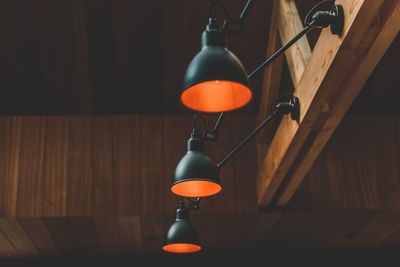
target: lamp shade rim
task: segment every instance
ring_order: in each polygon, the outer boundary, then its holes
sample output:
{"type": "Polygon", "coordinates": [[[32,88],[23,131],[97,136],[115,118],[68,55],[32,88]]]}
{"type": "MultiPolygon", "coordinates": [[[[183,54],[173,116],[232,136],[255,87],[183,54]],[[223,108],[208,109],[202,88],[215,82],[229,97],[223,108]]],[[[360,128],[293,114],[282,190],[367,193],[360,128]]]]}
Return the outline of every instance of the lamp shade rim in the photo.
{"type": "MultiPolygon", "coordinates": [[[[172,192],[176,195],[184,197],[207,197],[215,195],[221,192],[222,191],[222,187],[218,181],[211,179],[200,178],[196,179],[197,178],[190,178],[192,179],[187,179],[174,182],[170,187],[172,192]],[[194,183],[203,182],[207,182],[210,184],[206,185],[202,185],[203,189],[192,191],[182,190],[182,188],[177,189],[178,185],[185,183],[196,182],[194,183]],[[207,189],[204,189],[204,186],[207,186],[207,189]]],[[[187,184],[186,187],[188,186],[187,184]]]]}
{"type": "Polygon", "coordinates": [[[193,253],[202,250],[202,248],[199,244],[185,243],[175,243],[171,244],[166,244],[162,247],[164,251],[171,253],[193,253]]]}
{"type": "Polygon", "coordinates": [[[218,81],[223,82],[230,82],[242,85],[246,87],[251,92],[253,91],[250,89],[250,85],[248,81],[244,81],[231,79],[226,79],[226,77],[220,77],[216,76],[214,77],[210,77],[207,79],[199,81],[195,81],[185,84],[182,91],[181,96],[182,94],[182,93],[194,86],[201,83],[206,82],[218,81]]]}
{"type": "Polygon", "coordinates": [[[180,95],[180,101],[185,107],[194,111],[205,113],[211,113],[228,112],[232,111],[237,110],[247,105],[252,100],[254,95],[253,92],[248,84],[242,82],[223,79],[211,79],[199,82],[194,82],[185,87],[180,95]],[[215,106],[211,108],[209,107],[203,107],[198,104],[189,104],[194,102],[186,99],[188,94],[190,90],[197,90],[193,87],[209,82],[213,82],[214,81],[236,84],[237,89],[240,89],[242,96],[244,92],[245,98],[237,102],[239,104],[221,105],[222,106],[216,105],[212,105],[215,106]]]}
{"type": "Polygon", "coordinates": [[[214,183],[220,185],[220,183],[214,179],[200,178],[191,178],[187,179],[176,181],[171,184],[171,187],[175,185],[183,182],[196,181],[206,181],[214,183]]]}

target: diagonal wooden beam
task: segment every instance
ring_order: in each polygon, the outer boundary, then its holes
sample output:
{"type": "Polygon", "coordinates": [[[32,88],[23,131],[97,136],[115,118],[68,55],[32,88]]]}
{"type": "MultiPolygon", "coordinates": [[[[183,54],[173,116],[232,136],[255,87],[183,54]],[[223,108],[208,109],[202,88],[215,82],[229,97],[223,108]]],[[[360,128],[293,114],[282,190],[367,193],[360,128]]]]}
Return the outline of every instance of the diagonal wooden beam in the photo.
{"type": "MultiPolygon", "coordinates": [[[[299,185],[306,172],[340,121],[358,93],[379,61],[399,30],[399,22],[398,13],[400,2],[395,0],[378,0],[374,1],[364,0],[339,0],[335,3],[342,4],[345,12],[345,24],[343,34],[339,37],[331,34],[329,29],[323,30],[304,72],[296,88],[295,94],[299,97],[301,105],[301,114],[298,122],[291,120],[287,115],[283,118],[270,146],[258,176],[257,183],[258,205],[265,208],[270,205],[276,196],[277,190],[286,191],[280,187],[292,164],[296,161],[306,163],[301,168],[297,166],[300,171],[295,182],[285,182],[285,184],[299,185]],[[379,16],[384,22],[378,32],[372,22],[379,16]],[[370,36],[375,31],[375,38],[370,36]],[[313,156],[306,155],[314,152],[313,156]]],[[[280,204],[287,203],[297,186],[292,186],[292,192],[286,193],[285,199],[281,198],[280,204]]],[[[287,177],[289,180],[294,177],[287,177]]]]}
{"type": "Polygon", "coordinates": [[[340,87],[347,94],[341,94],[332,108],[331,114],[336,114],[333,116],[329,116],[320,127],[317,133],[312,133],[315,137],[312,143],[307,147],[307,151],[301,159],[291,170],[291,177],[283,192],[279,197],[277,204],[279,206],[286,205],[290,200],[303,180],[303,179],[339,124],[342,119],[366,81],[365,77],[370,75],[392,42],[400,28],[400,5],[398,1],[397,5],[386,4],[377,17],[375,26],[371,27],[368,33],[364,44],[367,44],[371,39],[374,40],[359,64],[359,67],[355,69],[355,72],[349,75],[349,79],[343,81],[340,87]]]}
{"type": "MultiPolygon", "coordinates": [[[[302,30],[303,26],[297,9],[294,0],[274,0],[268,41],[267,56],[272,55],[281,45],[290,41],[296,34],[302,30]]],[[[272,106],[280,91],[279,88],[281,79],[283,64],[283,57],[278,57],[276,61],[264,71],[264,76],[261,97],[259,115],[259,121],[263,121],[270,113],[272,106]]],[[[308,62],[311,55],[311,51],[309,43],[306,37],[303,37],[285,52],[286,59],[294,86],[296,86],[304,71],[305,67],[308,62]]],[[[271,124],[266,126],[259,136],[257,144],[258,161],[261,166],[269,145],[273,137],[275,125],[271,124]]]]}
{"type": "MultiPolygon", "coordinates": [[[[278,29],[281,40],[283,44],[287,43],[290,40],[298,33],[303,29],[303,24],[301,20],[297,9],[294,0],[278,0],[279,7],[278,8],[279,13],[278,20],[278,29]]],[[[308,62],[311,56],[311,49],[308,41],[305,35],[300,39],[290,48],[285,52],[285,56],[287,61],[290,73],[293,83],[295,87],[300,80],[308,62]]]]}

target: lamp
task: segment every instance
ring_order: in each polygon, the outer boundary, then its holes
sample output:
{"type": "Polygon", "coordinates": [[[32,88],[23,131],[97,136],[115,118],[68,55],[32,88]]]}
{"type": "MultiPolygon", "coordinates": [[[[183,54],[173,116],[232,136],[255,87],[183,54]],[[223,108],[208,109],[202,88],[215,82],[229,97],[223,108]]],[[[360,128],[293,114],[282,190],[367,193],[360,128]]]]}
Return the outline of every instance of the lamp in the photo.
{"type": "Polygon", "coordinates": [[[171,191],[176,194],[185,197],[206,197],[218,193],[222,188],[219,183],[219,172],[217,167],[204,152],[204,147],[202,138],[197,129],[194,129],[188,142],[187,148],[187,152],[177,165],[174,175],[171,187],[171,191]]]}
{"type": "MultiPolygon", "coordinates": [[[[246,72],[238,59],[225,47],[224,32],[236,32],[242,30],[245,18],[255,0],[248,0],[241,14],[239,19],[232,19],[219,1],[213,1],[209,6],[210,21],[202,35],[202,50],[197,54],[188,67],[184,79],[184,90],[180,97],[183,104],[187,107],[196,111],[207,112],[222,112],[219,117],[213,129],[209,131],[204,117],[195,113],[193,131],[188,142],[187,152],[177,165],[171,185],[171,191],[180,196],[189,198],[198,197],[194,206],[197,210],[200,198],[217,194],[222,188],[219,182],[219,170],[225,164],[270,121],[277,116],[289,114],[293,120],[298,120],[300,115],[300,106],[299,99],[293,95],[288,95],[278,98],[271,114],[262,122],[246,137],[224,158],[218,164],[214,164],[204,152],[204,141],[215,140],[225,111],[237,109],[248,103],[253,95],[250,89],[248,80],[261,71],[309,31],[316,27],[330,27],[332,33],[339,35],[343,29],[344,14],[342,6],[334,4],[334,0],[323,0],[311,9],[304,20],[304,29],[257,67],[246,77],[246,72]],[[226,19],[222,31],[216,26],[216,22],[212,15],[212,9],[216,6],[221,7],[224,12],[226,19]],[[320,5],[328,2],[333,4],[330,11],[320,11],[314,12],[320,5]],[[204,133],[200,134],[195,124],[198,118],[202,119],[205,127],[204,133]]],[[[177,213],[177,219],[168,231],[167,242],[163,249],[170,252],[193,252],[201,249],[193,227],[187,220],[182,198],[177,213]]]]}
{"type": "Polygon", "coordinates": [[[196,252],[201,250],[201,246],[200,242],[199,237],[195,229],[189,220],[189,214],[183,202],[183,199],[181,199],[177,210],[176,211],[176,218],[174,222],[170,227],[166,235],[166,239],[163,248],[164,251],[174,253],[191,253],[196,252]]]}
{"type": "Polygon", "coordinates": [[[251,99],[253,94],[250,88],[245,69],[239,59],[230,51],[225,46],[225,35],[222,31],[218,29],[215,19],[210,18],[209,23],[202,35],[202,49],[193,59],[187,68],[183,84],[183,91],[181,95],[181,102],[190,109],[202,112],[223,112],[237,109],[247,104],[251,99]]]}
{"type": "MultiPolygon", "coordinates": [[[[248,80],[261,71],[309,31],[316,27],[330,27],[333,34],[340,34],[343,27],[343,10],[340,5],[336,5],[330,0],[325,0],[313,7],[307,15],[304,22],[305,28],[279,49],[269,58],[263,62],[248,75],[237,57],[226,48],[224,31],[229,32],[237,32],[243,28],[245,19],[254,0],[248,0],[238,20],[232,19],[219,1],[213,1],[209,6],[209,23],[202,35],[202,49],[194,58],[187,68],[184,80],[184,90],[181,96],[181,100],[184,105],[194,110],[206,112],[217,112],[233,110],[241,107],[251,100],[252,95],[248,80]],[[221,7],[227,19],[222,30],[217,27],[216,21],[212,16],[212,8],[216,6],[221,7]],[[317,7],[326,2],[333,3],[331,11],[319,11],[314,13],[310,19],[311,15],[317,7]]],[[[222,188],[219,182],[219,169],[246,143],[270,121],[276,116],[290,113],[295,120],[299,115],[299,100],[291,95],[290,98],[280,102],[270,116],[263,122],[230,153],[219,163],[215,165],[204,152],[203,143],[207,138],[202,138],[195,126],[188,142],[187,154],[178,162],[171,185],[171,190],[174,194],[185,197],[207,197],[217,194],[222,188]]],[[[205,136],[215,133],[220,124],[223,114],[222,112],[212,132],[206,132],[205,136]]],[[[194,116],[202,118],[199,114],[194,116]]]]}

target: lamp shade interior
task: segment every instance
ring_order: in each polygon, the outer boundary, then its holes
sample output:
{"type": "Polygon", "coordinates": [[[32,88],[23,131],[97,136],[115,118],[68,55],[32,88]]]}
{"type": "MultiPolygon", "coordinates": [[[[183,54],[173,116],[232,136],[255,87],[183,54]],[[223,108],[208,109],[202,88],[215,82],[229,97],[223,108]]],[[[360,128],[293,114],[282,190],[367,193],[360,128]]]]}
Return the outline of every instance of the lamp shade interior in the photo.
{"type": "Polygon", "coordinates": [[[237,82],[224,80],[214,80],[210,81],[207,81],[196,84],[186,89],[181,95],[181,102],[190,109],[202,112],[224,112],[238,109],[246,105],[252,99],[252,91],[245,85],[237,82]]]}
{"type": "Polygon", "coordinates": [[[185,181],[178,183],[174,184],[171,188],[171,191],[175,194],[180,196],[189,197],[205,197],[209,196],[214,195],[221,191],[222,187],[217,183],[212,181],[200,180],[191,180],[189,181],[185,181]]]}
{"type": "Polygon", "coordinates": [[[191,253],[196,252],[201,250],[201,246],[195,244],[185,243],[178,243],[174,244],[163,245],[163,250],[172,253],[191,253]]]}

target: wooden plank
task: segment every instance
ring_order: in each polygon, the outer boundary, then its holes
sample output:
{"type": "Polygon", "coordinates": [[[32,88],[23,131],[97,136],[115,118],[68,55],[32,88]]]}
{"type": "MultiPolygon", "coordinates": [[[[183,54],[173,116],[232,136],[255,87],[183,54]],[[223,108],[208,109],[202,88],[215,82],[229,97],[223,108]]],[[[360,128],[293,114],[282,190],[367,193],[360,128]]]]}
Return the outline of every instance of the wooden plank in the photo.
{"type": "MultiPolygon", "coordinates": [[[[344,30],[340,38],[331,34],[329,29],[323,30],[305,71],[297,86],[295,94],[300,98],[301,110],[299,124],[286,116],[282,120],[268,152],[258,177],[258,205],[265,207],[269,205],[293,162],[305,143],[312,143],[309,138],[314,137],[310,133],[321,125],[321,121],[335,121],[336,125],[330,124],[330,128],[323,127],[322,134],[327,132],[332,133],[377,63],[393,39],[394,26],[384,28],[373,44],[365,44],[366,39],[369,35],[370,25],[379,12],[384,1],[370,1],[355,0],[338,3],[343,5],[346,17],[344,30]],[[364,49],[356,53],[359,48],[369,46],[370,50],[364,49]],[[378,50],[378,43],[385,43],[386,45],[381,44],[382,49],[378,50]]],[[[298,175],[293,183],[281,199],[279,205],[287,203],[304,176],[298,175]]],[[[303,173],[307,170],[313,160],[309,160],[300,166],[303,173]]],[[[312,145],[311,153],[316,159],[316,148],[324,147],[312,145]]]]}
{"type": "Polygon", "coordinates": [[[58,250],[64,255],[72,255],[77,253],[78,251],[74,233],[69,223],[67,218],[63,217],[48,217],[42,219],[47,229],[50,234],[52,239],[56,245],[58,250]]]}
{"type": "Polygon", "coordinates": [[[10,241],[3,232],[3,231],[0,230],[0,256],[5,258],[8,257],[16,257],[18,256],[18,252],[11,242],[10,241]]]}
{"type": "Polygon", "coordinates": [[[20,218],[18,220],[21,225],[37,248],[39,252],[40,256],[55,256],[61,254],[57,247],[54,241],[42,219],[43,218],[20,218]]]}
{"type": "MultiPolygon", "coordinates": [[[[304,216],[303,216],[293,228],[288,230],[288,234],[285,236],[284,240],[285,244],[293,248],[307,249],[319,247],[320,243],[314,237],[314,233],[319,230],[326,221],[327,217],[329,216],[329,212],[317,211],[312,212],[302,212],[304,216]]],[[[287,220],[291,220],[290,216],[287,220]]],[[[289,211],[287,214],[291,214],[289,211]]]]}
{"type": "MultiPolygon", "coordinates": [[[[236,184],[236,175],[234,159],[231,160],[219,170],[220,182],[222,189],[218,194],[202,202],[200,212],[212,212],[231,213],[237,211],[236,184]]],[[[241,138],[231,132],[238,125],[244,126],[238,116],[229,116],[229,115],[224,118],[223,124],[220,128],[218,134],[218,140],[213,144],[210,142],[205,144],[205,152],[216,165],[221,160],[240,142],[241,138]]],[[[210,118],[209,122],[211,126],[215,120],[210,118]]]]}
{"type": "MultiPolygon", "coordinates": [[[[231,165],[234,172],[235,186],[236,213],[255,213],[257,210],[256,187],[257,167],[257,157],[254,152],[257,149],[255,141],[251,141],[243,147],[239,153],[232,159],[231,165]]],[[[232,134],[232,130],[228,134],[233,135],[235,142],[231,149],[247,136],[255,127],[255,123],[256,119],[247,115],[239,116],[236,115],[234,119],[234,123],[230,125],[230,129],[235,129],[232,134]]],[[[222,197],[226,197],[223,191],[222,193],[222,197]]]]}
{"type": "MultiPolygon", "coordinates": [[[[229,229],[232,223],[230,213],[214,214],[203,214],[195,212],[190,213],[190,217],[191,222],[195,228],[199,235],[200,241],[203,247],[203,251],[217,251],[222,249],[220,244],[224,243],[226,239],[229,239],[229,229]]],[[[170,223],[172,222],[171,217],[168,221],[170,223]]]]}
{"type": "MultiPolygon", "coordinates": [[[[288,42],[304,28],[303,24],[301,20],[294,0],[281,0],[277,1],[279,5],[278,10],[278,29],[280,37],[283,45],[288,42]]],[[[309,61],[311,56],[311,49],[306,36],[304,36],[300,39],[291,47],[285,52],[285,56],[287,61],[292,80],[295,88],[300,80],[309,61]]]]}
{"type": "Polygon", "coordinates": [[[115,189],[114,195],[117,208],[117,213],[119,216],[140,215],[141,211],[142,198],[141,191],[140,161],[140,154],[138,153],[138,149],[141,145],[140,140],[140,130],[141,126],[139,117],[135,116],[118,116],[113,118],[113,152],[112,156],[113,164],[113,169],[115,189]]]}
{"type": "Polygon", "coordinates": [[[285,208],[293,210],[305,209],[322,210],[326,209],[333,210],[396,210],[400,208],[399,194],[400,182],[398,178],[400,174],[400,145],[398,138],[400,131],[400,118],[396,116],[388,116],[346,116],[312,167],[291,201],[285,208]]]}
{"type": "Polygon", "coordinates": [[[399,229],[399,217],[398,213],[392,212],[371,212],[368,219],[364,220],[354,232],[353,238],[349,239],[343,244],[346,248],[357,249],[374,249],[385,239],[397,230],[399,229]]]}
{"type": "MultiPolygon", "coordinates": [[[[261,95],[259,109],[259,121],[263,120],[269,115],[272,104],[278,95],[279,91],[279,86],[281,78],[283,63],[283,57],[278,57],[270,66],[265,69],[263,79],[263,83],[261,91],[261,95]]],[[[270,28],[268,35],[268,42],[266,54],[267,59],[270,56],[279,49],[281,42],[278,35],[278,18],[280,14],[279,11],[279,6],[282,5],[279,0],[274,0],[273,5],[270,28]]],[[[265,143],[265,137],[264,139],[261,134],[260,141],[265,143]]],[[[263,132],[267,132],[269,130],[263,130],[263,132]]]]}
{"type": "Polygon", "coordinates": [[[300,222],[306,218],[306,213],[302,212],[286,212],[288,213],[283,213],[281,217],[280,215],[279,221],[275,223],[273,227],[270,231],[270,233],[267,237],[268,241],[276,242],[282,244],[286,244],[284,243],[289,241],[288,240],[296,227],[300,222]]]}
{"type": "Polygon", "coordinates": [[[399,231],[400,229],[400,214],[397,212],[391,212],[392,214],[388,220],[380,227],[375,231],[371,231],[372,233],[368,239],[368,242],[372,244],[372,249],[377,249],[381,244],[383,242],[388,238],[399,231]]]}
{"type": "Polygon", "coordinates": [[[43,117],[23,117],[22,122],[21,145],[18,184],[17,209],[17,216],[21,217],[28,216],[40,216],[42,211],[43,169],[45,145],[45,121],[43,117]]]}
{"type": "MultiPolygon", "coordinates": [[[[255,227],[243,227],[246,225],[251,225],[255,226],[259,215],[256,213],[249,213],[245,215],[237,213],[232,214],[227,214],[227,221],[226,225],[222,231],[225,232],[219,242],[219,247],[229,250],[232,249],[237,249],[249,247],[254,245],[254,240],[255,236],[253,232],[255,227]]],[[[202,232],[206,232],[207,229],[202,230],[201,228],[202,232]]],[[[204,242],[208,242],[205,239],[204,242]]],[[[212,218],[211,223],[212,225],[212,218]]]]}
{"type": "MultiPolygon", "coordinates": [[[[283,214],[276,212],[271,213],[250,213],[228,214],[226,225],[221,225],[226,232],[223,237],[218,243],[218,247],[221,248],[245,249],[251,247],[263,246],[262,244],[271,234],[271,232],[280,219],[283,214]]],[[[198,230],[204,232],[208,232],[207,228],[198,230]]],[[[214,216],[210,216],[211,223],[212,225],[214,216]]],[[[207,240],[203,241],[207,243],[207,240]]]]}
{"type": "Polygon", "coordinates": [[[343,59],[343,65],[347,67],[347,71],[340,70],[338,74],[341,79],[341,84],[338,79],[336,81],[342,93],[333,93],[329,104],[330,110],[330,114],[316,132],[314,139],[307,149],[305,154],[292,172],[290,181],[279,200],[278,201],[278,206],[282,206],[288,203],[291,198],[310,168],[344,116],[359,92],[385,53],[400,30],[400,3],[397,1],[385,1],[377,16],[375,21],[369,29],[359,44],[359,53],[343,59]],[[341,75],[345,73],[348,75],[341,75]]]}
{"type": "Polygon", "coordinates": [[[130,217],[118,217],[118,222],[121,235],[122,250],[126,253],[137,253],[141,251],[142,238],[141,231],[141,221],[140,217],[136,216],[130,217]]]}
{"type": "Polygon", "coordinates": [[[15,219],[0,219],[0,227],[1,231],[11,243],[18,253],[19,256],[27,257],[38,256],[39,252],[37,248],[33,242],[19,222],[15,219]]]}
{"type": "Polygon", "coordinates": [[[69,224],[72,230],[76,245],[77,254],[84,255],[91,255],[100,253],[100,244],[97,233],[95,223],[92,217],[71,217],[67,219],[69,224]]]}
{"type": "Polygon", "coordinates": [[[92,215],[96,215],[104,216],[104,214],[116,214],[116,208],[113,175],[113,163],[112,159],[113,153],[113,130],[112,117],[94,117],[93,122],[92,141],[93,139],[92,154],[92,172],[91,195],[91,207],[92,215]]]}
{"type": "Polygon", "coordinates": [[[141,233],[141,239],[142,241],[141,248],[143,252],[159,251],[162,246],[165,236],[167,230],[170,224],[166,224],[165,216],[155,215],[143,215],[140,222],[141,228],[140,227],[141,233]]]}
{"type": "Polygon", "coordinates": [[[45,149],[44,154],[43,177],[42,206],[42,211],[41,216],[64,216],[66,213],[67,205],[67,185],[68,153],[68,129],[69,125],[68,121],[68,117],[47,117],[45,123],[45,149]]]}
{"type": "Polygon", "coordinates": [[[327,217],[325,221],[311,236],[317,241],[319,245],[327,248],[338,249],[343,248],[343,247],[347,241],[353,238],[357,235],[356,229],[357,230],[359,226],[370,218],[370,214],[368,212],[358,211],[338,211],[340,212],[332,211],[327,212],[327,217]]]}
{"type": "MultiPolygon", "coordinates": [[[[269,66],[264,71],[260,102],[257,122],[262,122],[270,114],[272,106],[280,91],[279,89],[281,80],[284,58],[280,56],[269,66]]],[[[272,4],[272,10],[270,26],[268,36],[268,42],[266,54],[266,58],[270,57],[274,53],[279,49],[281,42],[278,32],[281,0],[274,0],[272,4]]],[[[257,136],[257,156],[258,164],[261,165],[263,160],[265,157],[268,146],[272,139],[273,135],[274,124],[271,123],[266,125],[262,131],[257,136]]]]}
{"type": "Polygon", "coordinates": [[[4,117],[0,119],[0,143],[0,161],[0,188],[2,188],[0,200],[0,214],[5,217],[16,217],[18,183],[19,173],[20,155],[21,131],[22,117],[4,117]]]}
{"type": "Polygon", "coordinates": [[[163,214],[164,209],[163,205],[164,195],[163,187],[164,183],[163,140],[163,118],[154,116],[146,116],[141,118],[140,136],[141,144],[139,149],[140,157],[140,174],[142,193],[141,195],[142,199],[142,214],[163,214]]]}
{"type": "Polygon", "coordinates": [[[82,117],[74,116],[70,118],[69,136],[68,163],[68,167],[67,174],[68,172],[67,216],[82,216],[91,214],[92,170],[92,121],[91,117],[86,116],[82,117]]]}
{"type": "Polygon", "coordinates": [[[163,121],[164,131],[164,140],[163,144],[164,156],[163,160],[165,165],[164,174],[164,204],[165,214],[169,214],[174,212],[178,205],[179,197],[174,194],[170,191],[171,182],[174,174],[175,169],[180,159],[185,155],[187,148],[187,141],[190,136],[192,125],[192,116],[166,116],[163,121]]]}
{"type": "Polygon", "coordinates": [[[101,250],[102,254],[107,255],[114,254],[118,254],[122,252],[121,246],[122,242],[121,241],[121,237],[119,225],[117,217],[97,217],[97,216],[93,218],[95,223],[101,250]]]}
{"type": "Polygon", "coordinates": [[[397,228],[397,230],[394,230],[392,233],[382,240],[381,241],[378,245],[378,249],[382,249],[386,250],[391,249],[396,249],[399,247],[400,243],[400,229],[397,228]]]}

